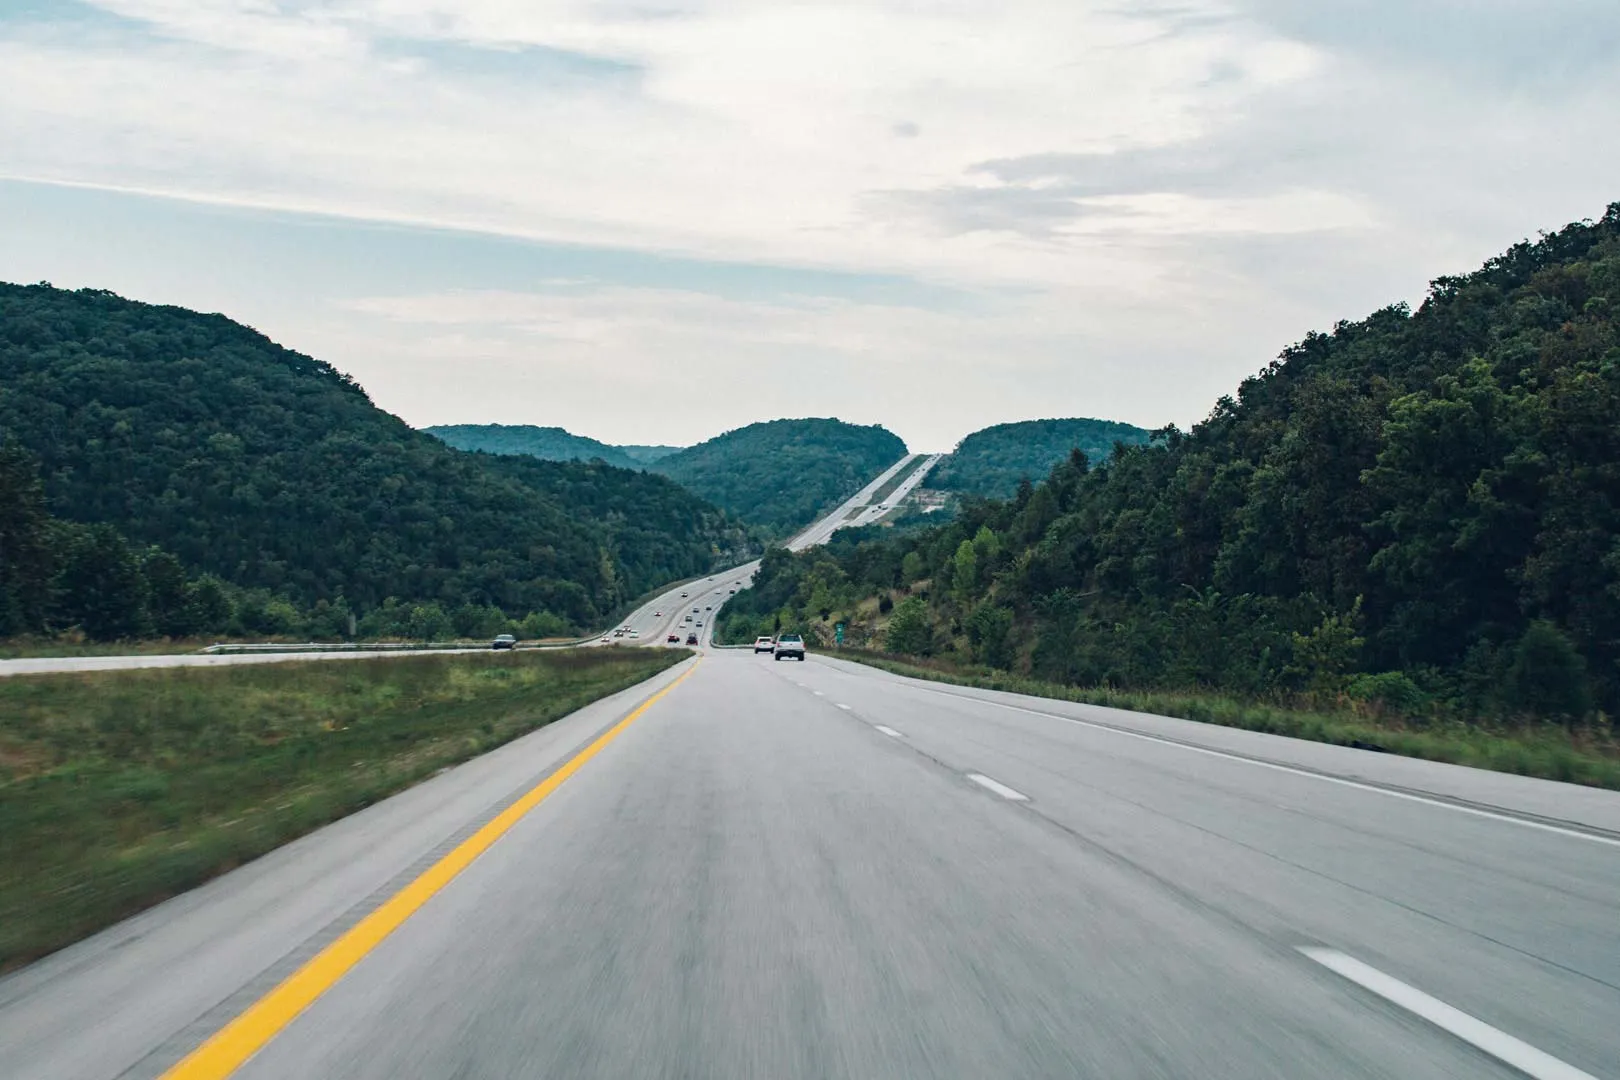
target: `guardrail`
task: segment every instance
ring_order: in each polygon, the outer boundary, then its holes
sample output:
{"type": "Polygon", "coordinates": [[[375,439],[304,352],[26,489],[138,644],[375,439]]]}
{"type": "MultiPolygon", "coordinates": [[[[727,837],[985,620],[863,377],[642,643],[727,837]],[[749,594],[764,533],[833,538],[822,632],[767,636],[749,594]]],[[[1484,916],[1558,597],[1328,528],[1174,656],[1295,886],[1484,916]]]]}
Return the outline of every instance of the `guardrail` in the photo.
{"type": "MultiPolygon", "coordinates": [[[[454,641],[450,642],[426,642],[266,643],[218,643],[199,650],[203,654],[217,655],[255,653],[383,652],[394,651],[490,651],[492,647],[489,642],[454,641]]],[[[520,644],[516,647],[521,650],[569,648],[579,646],[598,639],[599,634],[576,640],[547,642],[543,644],[520,644]]]]}

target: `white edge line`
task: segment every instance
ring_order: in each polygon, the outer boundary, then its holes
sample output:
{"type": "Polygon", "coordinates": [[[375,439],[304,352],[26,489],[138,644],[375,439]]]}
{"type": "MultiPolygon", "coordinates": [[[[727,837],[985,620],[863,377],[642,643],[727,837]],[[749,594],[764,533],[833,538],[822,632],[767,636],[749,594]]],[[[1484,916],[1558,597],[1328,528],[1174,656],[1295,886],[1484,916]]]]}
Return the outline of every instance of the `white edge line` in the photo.
{"type": "Polygon", "coordinates": [[[1327,948],[1303,947],[1299,950],[1310,959],[1352,982],[1423,1019],[1536,1080],[1597,1080],[1593,1076],[1348,955],[1327,948]]]}
{"type": "Polygon", "coordinates": [[[976,773],[968,773],[967,778],[977,784],[1011,801],[1029,801],[1027,796],[985,775],[976,773]]]}
{"type": "Polygon", "coordinates": [[[1224,759],[1469,815],[1619,848],[1619,839],[1450,802],[1299,768],[1190,744],[1149,734],[973,696],[955,694],[927,687],[919,687],[924,691],[959,700],[966,700],[1086,727],[1105,732],[1160,744],[1191,752],[1224,759]]]}
{"type": "Polygon", "coordinates": [[[902,733],[890,727],[883,725],[874,725],[876,731],[893,738],[903,738],[902,733]]]}

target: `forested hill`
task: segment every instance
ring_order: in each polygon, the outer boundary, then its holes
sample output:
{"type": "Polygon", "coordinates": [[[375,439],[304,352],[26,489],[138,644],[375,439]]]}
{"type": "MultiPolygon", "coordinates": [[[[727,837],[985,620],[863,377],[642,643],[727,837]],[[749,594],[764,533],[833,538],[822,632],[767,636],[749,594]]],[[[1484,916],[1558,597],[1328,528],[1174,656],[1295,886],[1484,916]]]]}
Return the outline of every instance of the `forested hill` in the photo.
{"type": "Polygon", "coordinates": [[[925,482],[928,487],[991,498],[1007,498],[1013,495],[1021,480],[1043,478],[1076,448],[1093,461],[1103,461],[1110,455],[1116,442],[1138,446],[1152,438],[1149,431],[1121,422],[1082,418],[1033,420],[996,425],[967,435],[932,471],[925,482]]]}
{"type": "Polygon", "coordinates": [[[0,285],[0,441],[12,441],[38,460],[50,513],[69,521],[109,523],[134,543],[160,545],[191,569],[305,604],[338,601],[360,613],[392,597],[443,605],[495,605],[512,617],[542,611],[580,628],[656,584],[704,571],[743,542],[743,534],[716,509],[662,477],[597,465],[492,457],[453,450],[376,407],[350,378],[224,317],[137,303],[100,291],[0,285]]]}
{"type": "Polygon", "coordinates": [[[744,520],[786,533],[810,522],[815,516],[848,496],[906,453],[904,441],[880,426],[857,426],[834,419],[786,419],[748,425],[652,462],[647,467],[669,477],[744,520]]]}
{"type": "Polygon", "coordinates": [[[1079,455],[1010,502],[974,507],[947,528],[772,565],[800,582],[763,582],[799,617],[819,626],[821,610],[850,610],[852,638],[867,630],[900,651],[948,654],[1077,683],[1218,688],[1248,694],[1344,695],[1423,715],[1584,717],[1620,709],[1620,206],[1596,223],[1582,223],[1513,247],[1472,274],[1438,279],[1415,314],[1398,305],[1306,338],[1237,389],[1195,427],[1094,464],[1079,455]],[[875,591],[898,606],[887,620],[854,605],[875,591]]]}
{"type": "Polygon", "coordinates": [[[504,455],[523,455],[551,461],[601,461],[621,468],[640,469],[644,463],[619,448],[588,437],[575,435],[559,427],[541,427],[530,425],[464,424],[431,426],[421,429],[457,449],[504,455]]]}

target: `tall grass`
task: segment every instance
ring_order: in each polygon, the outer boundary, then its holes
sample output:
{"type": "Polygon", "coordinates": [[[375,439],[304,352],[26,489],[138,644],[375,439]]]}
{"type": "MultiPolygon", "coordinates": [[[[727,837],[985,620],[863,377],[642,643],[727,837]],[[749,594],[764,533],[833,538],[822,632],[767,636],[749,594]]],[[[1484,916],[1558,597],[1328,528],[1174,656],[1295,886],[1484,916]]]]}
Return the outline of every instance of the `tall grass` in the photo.
{"type": "Polygon", "coordinates": [[[838,656],[914,678],[1167,716],[1223,726],[1603,788],[1620,789],[1620,746],[1607,736],[1540,725],[1526,728],[1492,727],[1454,722],[1419,727],[1394,718],[1380,718],[1348,713],[1294,708],[1206,693],[1064,686],[988,669],[968,669],[938,661],[846,648],[838,656]]]}
{"type": "Polygon", "coordinates": [[[0,681],[0,971],[44,954],[388,795],[446,766],[465,760],[661,671],[688,655],[684,651],[603,649],[407,657],[337,663],[319,662],[12,677],[0,681]]]}

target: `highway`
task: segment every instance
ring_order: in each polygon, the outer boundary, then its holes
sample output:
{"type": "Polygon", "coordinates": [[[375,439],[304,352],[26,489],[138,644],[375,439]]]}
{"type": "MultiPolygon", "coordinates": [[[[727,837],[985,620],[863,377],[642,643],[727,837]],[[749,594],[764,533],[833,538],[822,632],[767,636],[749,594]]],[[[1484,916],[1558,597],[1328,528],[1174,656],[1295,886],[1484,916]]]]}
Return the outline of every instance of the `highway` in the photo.
{"type": "MultiPolygon", "coordinates": [[[[0,1077],[20,1080],[397,1078],[1162,1078],[1620,1077],[1620,794],[1138,714],[910,680],[820,654],[800,663],[709,647],[677,668],[410,789],[0,980],[0,1077]]],[[[633,617],[642,644],[747,577],[748,567],[672,589],[633,617]]],[[[818,524],[794,543],[825,540],[818,524]]]]}
{"type": "Polygon", "coordinates": [[[1521,1075],[1492,1054],[1528,1048],[1560,1068],[1528,1076],[1620,1076],[1620,797],[1610,793],[1088,707],[919,683],[820,656],[786,664],[743,651],[711,650],[699,659],[403,793],[0,981],[0,1076],[60,1080],[173,1076],[310,1077],[1504,1077],[1521,1075]],[[249,1013],[300,967],[344,945],[348,931],[604,732],[618,734],[340,974],[318,984],[308,1007],[260,1024],[236,1072],[168,1072],[235,1016],[249,1013]],[[1386,996],[1405,986],[1477,1023],[1482,1048],[1386,996]],[[1342,956],[1390,980],[1372,990],[1326,966],[1342,956]],[[641,700],[673,687],[621,728],[641,700]]]}

